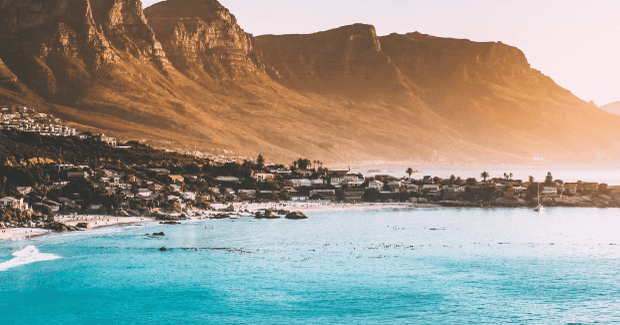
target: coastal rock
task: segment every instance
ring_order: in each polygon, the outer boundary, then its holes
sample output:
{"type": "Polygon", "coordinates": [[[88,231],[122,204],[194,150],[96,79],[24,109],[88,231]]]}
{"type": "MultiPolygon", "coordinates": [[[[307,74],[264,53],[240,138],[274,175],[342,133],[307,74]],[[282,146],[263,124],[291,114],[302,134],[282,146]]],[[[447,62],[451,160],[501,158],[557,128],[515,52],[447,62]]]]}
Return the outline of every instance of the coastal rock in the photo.
{"type": "Polygon", "coordinates": [[[292,212],[286,215],[285,218],[288,219],[305,219],[309,218],[303,213],[298,211],[294,212],[292,212]]]}
{"type": "Polygon", "coordinates": [[[90,223],[85,222],[83,223],[79,223],[75,226],[78,228],[88,229],[92,229],[92,227],[90,223]]]}
{"type": "Polygon", "coordinates": [[[152,236],[155,237],[161,237],[165,236],[165,233],[164,232],[161,232],[157,233],[153,233],[152,236]]]}
{"type": "Polygon", "coordinates": [[[279,216],[275,211],[269,210],[265,212],[264,217],[264,218],[269,219],[276,219],[281,218],[280,214],[279,216]]]}
{"type": "Polygon", "coordinates": [[[157,250],[164,252],[162,251],[167,251],[168,249],[164,247],[162,247],[157,250]]]}

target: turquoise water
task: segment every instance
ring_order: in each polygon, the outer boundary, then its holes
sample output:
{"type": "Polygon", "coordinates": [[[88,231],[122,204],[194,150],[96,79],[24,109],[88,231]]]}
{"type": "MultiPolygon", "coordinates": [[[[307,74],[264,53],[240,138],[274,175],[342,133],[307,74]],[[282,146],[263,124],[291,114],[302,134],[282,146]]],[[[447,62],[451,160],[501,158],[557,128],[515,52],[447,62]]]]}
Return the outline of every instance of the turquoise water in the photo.
{"type": "Polygon", "coordinates": [[[140,227],[98,229],[87,233],[56,234],[28,241],[0,243],[0,320],[5,324],[252,324],[330,323],[353,324],[604,324],[620,322],[620,209],[549,209],[545,214],[537,214],[528,209],[455,209],[435,208],[404,211],[356,211],[309,213],[309,220],[257,220],[253,219],[192,221],[176,227],[151,224],[140,227]],[[145,233],[166,232],[164,238],[148,238],[145,233]],[[157,251],[161,247],[173,248],[165,252],[157,251]]]}

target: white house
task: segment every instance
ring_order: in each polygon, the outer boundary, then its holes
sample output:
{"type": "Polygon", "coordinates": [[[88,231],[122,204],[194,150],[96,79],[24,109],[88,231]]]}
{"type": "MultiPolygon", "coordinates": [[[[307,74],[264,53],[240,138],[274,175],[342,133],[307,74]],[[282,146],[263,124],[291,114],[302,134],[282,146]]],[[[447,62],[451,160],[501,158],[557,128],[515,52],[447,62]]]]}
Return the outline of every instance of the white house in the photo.
{"type": "Polygon", "coordinates": [[[28,210],[28,204],[24,202],[23,198],[15,199],[17,198],[11,197],[5,197],[0,199],[0,205],[10,208],[15,209],[24,210],[28,210]]]}
{"type": "Polygon", "coordinates": [[[368,189],[374,189],[378,191],[382,191],[384,186],[383,182],[382,182],[378,180],[374,180],[368,183],[368,189]]]}

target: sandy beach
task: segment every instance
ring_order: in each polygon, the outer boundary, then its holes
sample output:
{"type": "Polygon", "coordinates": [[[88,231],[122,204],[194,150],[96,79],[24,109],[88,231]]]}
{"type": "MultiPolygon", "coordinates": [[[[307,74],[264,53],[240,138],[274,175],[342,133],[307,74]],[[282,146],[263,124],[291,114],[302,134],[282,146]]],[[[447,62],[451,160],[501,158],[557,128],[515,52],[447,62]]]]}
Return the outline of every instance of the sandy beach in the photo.
{"type": "MultiPolygon", "coordinates": [[[[387,209],[391,210],[400,209],[407,209],[419,207],[431,206],[433,205],[417,205],[409,203],[342,203],[320,202],[315,201],[311,202],[249,203],[232,203],[236,213],[248,212],[253,215],[255,212],[266,209],[275,210],[299,211],[304,213],[315,212],[328,212],[345,211],[380,210],[387,209]]],[[[61,215],[56,217],[56,221],[73,227],[80,223],[88,223],[90,228],[96,228],[150,222],[154,222],[154,218],[144,217],[122,217],[91,215],[61,215]]],[[[10,241],[23,240],[52,233],[52,230],[36,228],[11,228],[0,230],[0,240],[6,240],[10,241]]],[[[212,204],[212,210],[204,211],[204,215],[216,214],[220,210],[226,209],[231,204],[212,204]]]]}
{"type": "MultiPolygon", "coordinates": [[[[155,219],[144,217],[116,217],[108,216],[86,215],[78,215],[64,216],[56,216],[56,221],[70,226],[74,227],[79,223],[88,223],[91,228],[96,228],[121,225],[130,224],[134,224],[144,222],[153,222],[155,219]]],[[[13,241],[29,239],[34,237],[41,236],[53,233],[54,231],[46,229],[36,228],[11,228],[0,230],[0,240],[13,241]]]]}

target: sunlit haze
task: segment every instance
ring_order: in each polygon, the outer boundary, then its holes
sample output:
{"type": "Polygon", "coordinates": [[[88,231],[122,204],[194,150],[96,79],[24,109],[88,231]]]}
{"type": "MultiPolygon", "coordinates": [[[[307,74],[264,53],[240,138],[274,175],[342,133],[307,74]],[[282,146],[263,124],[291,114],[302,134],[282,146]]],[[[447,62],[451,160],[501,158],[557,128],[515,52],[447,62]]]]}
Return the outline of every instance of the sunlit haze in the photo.
{"type": "MultiPolygon", "coordinates": [[[[610,0],[589,1],[585,0],[524,0],[508,1],[486,0],[461,1],[447,0],[422,1],[410,0],[374,0],[338,1],[324,0],[302,1],[276,1],[220,0],[236,17],[244,30],[255,35],[309,33],[320,31],[355,23],[374,24],[379,35],[411,32],[415,31],[436,36],[470,39],[476,41],[499,41],[520,48],[526,55],[532,67],[541,71],[552,78],[561,86],[570,90],[581,99],[588,101],[592,100],[599,106],[620,100],[620,45],[617,41],[620,37],[620,1],[610,0]]],[[[146,0],[142,2],[146,7],[160,1],[155,0],[146,0]]]]}

